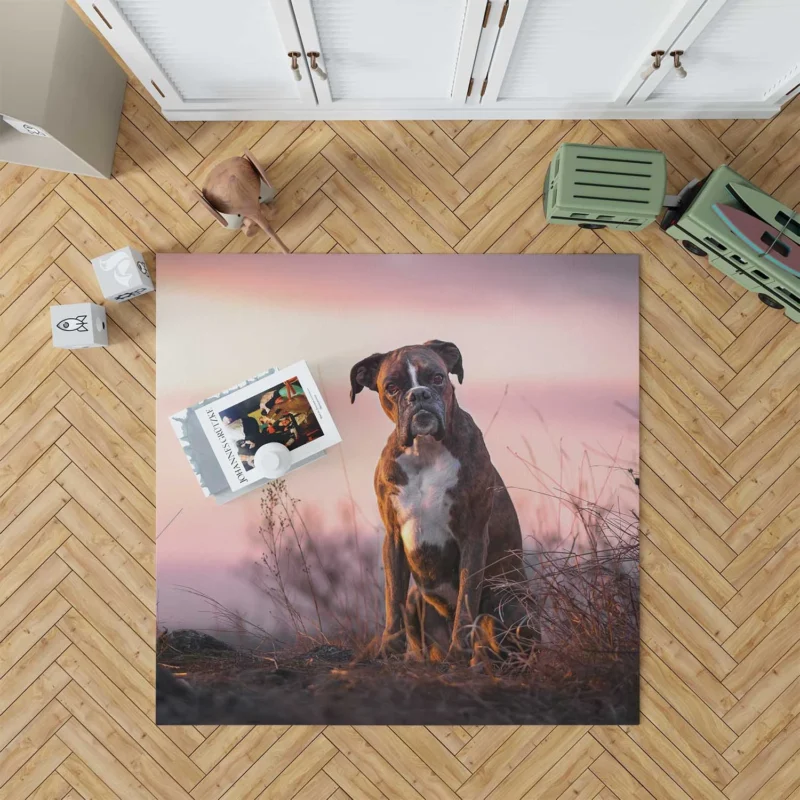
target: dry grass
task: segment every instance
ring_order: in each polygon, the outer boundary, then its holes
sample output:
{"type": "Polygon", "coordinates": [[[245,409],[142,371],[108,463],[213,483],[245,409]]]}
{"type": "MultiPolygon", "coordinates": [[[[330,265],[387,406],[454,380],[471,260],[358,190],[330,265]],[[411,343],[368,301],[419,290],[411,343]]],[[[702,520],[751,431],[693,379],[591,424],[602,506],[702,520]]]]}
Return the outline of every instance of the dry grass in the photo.
{"type": "Polygon", "coordinates": [[[271,601],[277,629],[309,645],[334,644],[356,650],[365,648],[382,625],[383,611],[383,578],[380,566],[380,543],[374,535],[364,543],[356,532],[335,536],[313,536],[309,531],[298,501],[291,496],[284,481],[280,479],[265,487],[262,499],[262,522],[259,533],[264,549],[259,566],[251,578],[271,601]]]}
{"type": "Polygon", "coordinates": [[[246,653],[170,655],[169,667],[185,672],[191,685],[177,687],[163,671],[159,680],[159,722],[219,722],[445,724],[474,722],[529,724],[583,723],[606,724],[638,721],[638,653],[639,641],[638,520],[634,511],[623,511],[619,494],[627,488],[635,499],[637,480],[631,470],[618,466],[595,468],[586,457],[574,482],[582,494],[568,492],[524,458],[540,488],[535,490],[540,507],[551,509],[541,537],[527,539],[524,556],[527,580],[494,586],[521,603],[529,615],[529,628],[541,628],[541,641],[514,634],[513,646],[504,640],[503,657],[483,658],[476,666],[420,663],[394,657],[388,661],[374,659],[374,641],[383,628],[383,590],[378,537],[312,535],[299,502],[291,496],[284,481],[276,481],[264,490],[259,535],[264,552],[251,577],[264,593],[272,611],[273,623],[267,632],[206,598],[229,629],[258,635],[261,645],[246,653]],[[629,473],[628,486],[611,485],[610,474],[629,473]],[[592,472],[602,469],[606,477],[596,484],[592,472]]]}

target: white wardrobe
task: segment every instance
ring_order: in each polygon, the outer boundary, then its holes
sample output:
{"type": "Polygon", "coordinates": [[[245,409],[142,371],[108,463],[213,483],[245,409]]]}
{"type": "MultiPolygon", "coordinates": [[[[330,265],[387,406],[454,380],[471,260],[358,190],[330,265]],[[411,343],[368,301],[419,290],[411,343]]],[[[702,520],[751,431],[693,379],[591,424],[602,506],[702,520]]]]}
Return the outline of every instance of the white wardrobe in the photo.
{"type": "Polygon", "coordinates": [[[159,103],[168,119],[525,118],[704,118],[769,117],[800,90],[800,0],[78,0],[79,4],[159,103]]]}

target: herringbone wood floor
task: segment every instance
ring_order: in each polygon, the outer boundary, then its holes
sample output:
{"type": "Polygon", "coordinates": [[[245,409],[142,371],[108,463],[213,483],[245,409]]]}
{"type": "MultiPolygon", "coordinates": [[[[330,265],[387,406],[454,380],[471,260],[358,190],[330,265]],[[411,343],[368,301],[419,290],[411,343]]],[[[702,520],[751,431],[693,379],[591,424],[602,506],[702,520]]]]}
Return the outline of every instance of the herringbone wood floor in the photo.
{"type": "Polygon", "coordinates": [[[558,142],[575,141],[661,148],[669,155],[671,191],[724,161],[792,207],[800,205],[800,100],[772,121],[536,121],[312,123],[167,123],[135,81],[128,87],[112,181],[90,180],[7,164],[0,169],[0,788],[3,798],[210,800],[242,798],[391,798],[461,800],[679,798],[776,800],[800,795],[800,328],[682,249],[654,227],[636,234],[546,226],[540,197],[543,174],[558,142]],[[153,724],[155,294],[108,306],[110,347],[71,352],[51,348],[48,305],[100,298],[88,258],[127,244],[153,252],[271,251],[272,243],[225,232],[195,201],[194,190],[215,162],[247,147],[265,164],[278,190],[274,226],[296,252],[621,252],[641,255],[642,511],[642,715],[639,727],[478,728],[158,728],[153,724]]]}

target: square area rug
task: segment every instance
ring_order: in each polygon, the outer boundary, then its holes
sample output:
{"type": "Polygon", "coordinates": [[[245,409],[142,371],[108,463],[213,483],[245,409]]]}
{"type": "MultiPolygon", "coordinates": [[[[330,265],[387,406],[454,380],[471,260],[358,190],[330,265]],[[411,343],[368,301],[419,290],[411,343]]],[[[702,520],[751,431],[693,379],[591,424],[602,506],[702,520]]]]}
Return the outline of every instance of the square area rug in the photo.
{"type": "Polygon", "coordinates": [[[159,724],[389,724],[393,725],[636,724],[639,711],[638,505],[639,499],[639,360],[638,257],[613,255],[557,256],[450,255],[164,255],[158,257],[157,352],[157,525],[158,637],[157,720],[159,724]],[[323,451],[276,481],[262,481],[224,504],[204,492],[170,419],[174,414],[268,371],[306,361],[311,378],[281,377],[279,388],[219,413],[234,442],[227,451],[239,475],[252,475],[261,436],[282,436],[282,443],[316,440],[323,451]],[[327,412],[339,434],[323,440],[327,412]],[[273,414],[285,401],[295,413],[273,414]]]}

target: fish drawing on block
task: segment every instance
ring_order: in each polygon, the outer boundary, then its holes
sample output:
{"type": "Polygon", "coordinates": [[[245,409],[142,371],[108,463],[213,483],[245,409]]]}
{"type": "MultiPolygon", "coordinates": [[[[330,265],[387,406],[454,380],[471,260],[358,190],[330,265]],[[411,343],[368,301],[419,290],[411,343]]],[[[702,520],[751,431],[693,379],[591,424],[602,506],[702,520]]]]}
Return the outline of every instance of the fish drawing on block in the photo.
{"type": "Polygon", "coordinates": [[[88,326],[86,322],[87,315],[81,315],[70,318],[66,318],[58,322],[56,327],[63,331],[70,332],[88,332],[88,326]]]}

